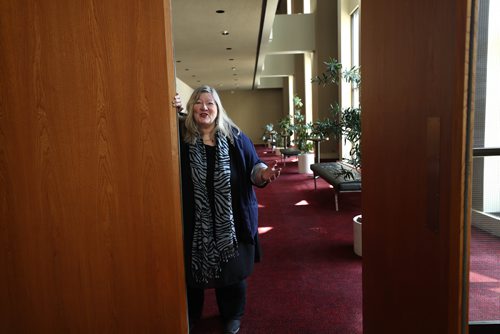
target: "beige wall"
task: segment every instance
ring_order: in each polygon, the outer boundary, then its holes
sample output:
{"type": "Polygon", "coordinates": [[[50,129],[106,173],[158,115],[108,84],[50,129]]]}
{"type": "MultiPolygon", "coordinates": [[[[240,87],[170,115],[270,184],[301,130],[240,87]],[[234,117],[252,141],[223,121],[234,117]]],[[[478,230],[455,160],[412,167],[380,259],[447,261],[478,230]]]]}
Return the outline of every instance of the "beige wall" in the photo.
{"type": "Polygon", "coordinates": [[[194,89],[189,86],[186,84],[181,80],[177,78],[176,79],[176,92],[180,97],[184,107],[185,107],[190,97],[194,90],[194,89]]]}
{"type": "Polygon", "coordinates": [[[262,137],[264,131],[264,126],[268,123],[272,123],[276,125],[283,114],[283,94],[282,89],[260,89],[262,90],[240,91],[219,91],[222,103],[228,114],[231,118],[252,141],[256,144],[263,144],[262,137]]]}
{"type": "MultiPolygon", "coordinates": [[[[316,48],[313,61],[313,77],[324,71],[325,67],[324,62],[330,58],[334,58],[338,59],[338,37],[337,10],[337,1],[317,0],[315,13],[316,17],[315,23],[316,39],[316,48]]],[[[324,87],[321,85],[313,84],[313,119],[315,120],[330,117],[329,106],[339,100],[339,88],[335,85],[329,85],[324,87]]],[[[332,139],[322,144],[322,150],[321,154],[322,158],[334,159],[338,157],[339,147],[339,142],[332,139]]]]}

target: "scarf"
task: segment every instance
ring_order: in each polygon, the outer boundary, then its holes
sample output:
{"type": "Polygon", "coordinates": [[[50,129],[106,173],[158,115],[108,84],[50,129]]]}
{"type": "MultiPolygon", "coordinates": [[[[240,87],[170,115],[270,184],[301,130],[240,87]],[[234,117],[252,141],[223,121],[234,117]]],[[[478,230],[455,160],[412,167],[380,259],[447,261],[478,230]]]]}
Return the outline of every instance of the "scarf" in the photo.
{"type": "Polygon", "coordinates": [[[207,171],[207,162],[205,146],[201,138],[198,138],[195,144],[190,145],[189,153],[194,194],[195,214],[191,267],[195,281],[206,284],[210,279],[218,278],[221,271],[221,265],[238,255],[238,249],[232,208],[231,187],[230,181],[231,173],[228,139],[218,132],[216,136],[216,145],[214,179],[214,206],[216,212],[212,212],[212,207],[210,202],[206,185],[207,171]]]}

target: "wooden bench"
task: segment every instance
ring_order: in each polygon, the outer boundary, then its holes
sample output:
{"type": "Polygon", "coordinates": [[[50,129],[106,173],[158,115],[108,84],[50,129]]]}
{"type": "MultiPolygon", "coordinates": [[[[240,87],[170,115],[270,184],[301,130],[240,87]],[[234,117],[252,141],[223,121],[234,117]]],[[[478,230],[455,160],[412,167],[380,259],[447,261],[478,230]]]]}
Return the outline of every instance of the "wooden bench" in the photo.
{"type": "Polygon", "coordinates": [[[316,184],[316,179],[320,177],[333,186],[335,193],[335,207],[338,212],[338,195],[343,192],[361,192],[362,187],[361,184],[361,173],[353,167],[345,163],[339,162],[327,162],[323,163],[319,163],[311,164],[310,167],[314,174],[315,191],[317,189],[316,184]],[[343,168],[353,173],[354,179],[348,178],[339,174],[343,168]]]}

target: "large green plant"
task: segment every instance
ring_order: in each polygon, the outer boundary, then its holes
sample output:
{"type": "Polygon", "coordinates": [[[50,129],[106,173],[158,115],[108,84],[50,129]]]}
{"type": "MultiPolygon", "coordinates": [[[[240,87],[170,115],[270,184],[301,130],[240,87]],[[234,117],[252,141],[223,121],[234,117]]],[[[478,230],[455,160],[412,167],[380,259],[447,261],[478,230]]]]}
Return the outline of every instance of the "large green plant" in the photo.
{"type": "Polygon", "coordinates": [[[298,96],[294,96],[294,113],[293,117],[294,121],[292,126],[294,134],[294,142],[298,149],[304,153],[313,151],[313,146],[309,139],[311,137],[312,125],[310,122],[306,122],[305,118],[301,111],[303,106],[302,100],[298,96]]]}
{"type": "MultiPolygon", "coordinates": [[[[330,111],[332,115],[332,132],[339,138],[343,138],[351,143],[350,158],[348,162],[360,170],[361,166],[361,106],[357,107],[351,107],[342,109],[337,102],[330,105],[330,111]]],[[[337,85],[343,80],[360,88],[361,82],[360,67],[353,67],[347,70],[342,68],[342,64],[335,59],[331,58],[325,62],[326,68],[324,72],[312,79],[312,81],[318,84],[325,86],[331,84],[337,85]]],[[[352,173],[345,171],[345,177],[353,177],[352,173]]]]}
{"type": "Polygon", "coordinates": [[[293,116],[289,115],[282,118],[279,123],[279,136],[289,138],[293,133],[294,137],[294,145],[302,152],[313,152],[313,146],[311,139],[327,140],[330,133],[332,133],[333,127],[333,123],[331,119],[327,118],[323,120],[318,120],[314,122],[306,122],[305,117],[302,112],[303,103],[300,97],[296,96],[294,98],[294,111],[293,116]]]}
{"type": "Polygon", "coordinates": [[[281,144],[282,148],[288,148],[290,144],[290,138],[293,133],[293,128],[292,119],[290,115],[288,115],[279,120],[278,124],[278,128],[279,130],[277,135],[281,144]]]}

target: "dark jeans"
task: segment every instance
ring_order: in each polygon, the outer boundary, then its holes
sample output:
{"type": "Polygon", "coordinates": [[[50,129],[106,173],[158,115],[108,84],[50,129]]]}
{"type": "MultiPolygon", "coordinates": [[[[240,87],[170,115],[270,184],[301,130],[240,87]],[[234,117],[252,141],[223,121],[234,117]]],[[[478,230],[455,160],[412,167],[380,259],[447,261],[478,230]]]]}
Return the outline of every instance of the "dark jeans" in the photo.
{"type": "MultiPolygon", "coordinates": [[[[246,286],[247,288],[246,280],[243,280],[238,283],[232,285],[219,288],[215,288],[217,302],[220,314],[224,320],[239,319],[243,316],[246,302],[246,286]]],[[[188,311],[190,323],[195,321],[201,318],[204,300],[204,295],[205,289],[201,288],[193,288],[187,287],[188,311]]]]}

